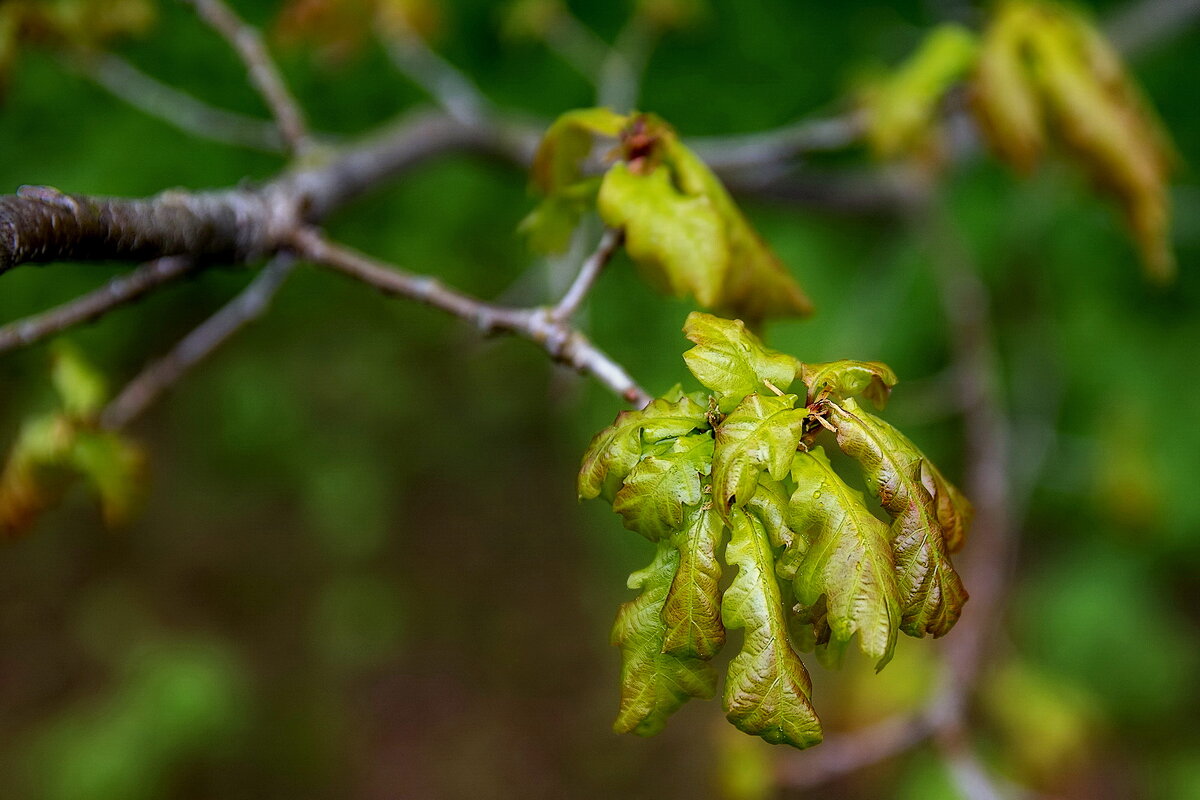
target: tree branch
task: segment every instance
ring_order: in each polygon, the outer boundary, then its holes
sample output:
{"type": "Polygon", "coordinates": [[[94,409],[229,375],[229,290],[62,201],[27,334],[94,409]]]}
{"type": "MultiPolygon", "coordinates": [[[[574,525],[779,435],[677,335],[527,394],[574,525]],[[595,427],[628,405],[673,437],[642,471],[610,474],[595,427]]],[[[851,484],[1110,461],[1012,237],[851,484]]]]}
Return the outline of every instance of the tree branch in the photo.
{"type": "Polygon", "coordinates": [[[195,264],[190,258],[178,256],[159,259],[146,263],[127,275],[115,277],[102,287],[48,311],[0,327],[0,354],[29,345],[79,324],[97,319],[116,307],[132,302],[148,292],[188,272],[195,264]]]}
{"type": "Polygon", "coordinates": [[[247,68],[250,81],[267,105],[276,121],[280,134],[292,153],[302,153],[309,147],[309,139],[302,111],[287,88],[275,64],[268,53],[257,29],[248,25],[222,0],[187,0],[204,20],[227,40],[247,68]]]}
{"type": "Polygon", "coordinates": [[[530,340],[546,351],[552,359],[596,379],[624,400],[640,408],[652,399],[628,374],[622,367],[594,345],[580,332],[554,318],[550,310],[539,308],[515,308],[491,304],[445,286],[434,278],[412,274],[375,260],[349,248],[330,242],[312,228],[298,230],[291,239],[297,255],[370,285],[387,295],[408,298],[438,309],[471,323],[483,334],[508,333],[530,340]]]}
{"type": "Polygon", "coordinates": [[[295,258],[283,253],[268,263],[243,291],[180,341],[167,355],[151,363],[121,390],[103,411],[100,418],[101,426],[108,429],[123,428],[140,415],[160,396],[183,377],[190,369],[213,352],[239,330],[262,314],[292,271],[295,258]]]}
{"type": "Polygon", "coordinates": [[[283,141],[275,124],[209,105],[146,74],[129,62],[113,54],[97,53],[73,59],[63,59],[70,69],[92,81],[126,103],[183,131],[197,137],[229,145],[265,152],[280,153],[284,151],[283,141]]]}
{"type": "Polygon", "coordinates": [[[396,20],[380,38],[396,69],[426,92],[455,120],[468,124],[480,121],[489,114],[489,103],[475,84],[466,76],[430,47],[424,39],[412,30],[401,20],[396,20]]]}

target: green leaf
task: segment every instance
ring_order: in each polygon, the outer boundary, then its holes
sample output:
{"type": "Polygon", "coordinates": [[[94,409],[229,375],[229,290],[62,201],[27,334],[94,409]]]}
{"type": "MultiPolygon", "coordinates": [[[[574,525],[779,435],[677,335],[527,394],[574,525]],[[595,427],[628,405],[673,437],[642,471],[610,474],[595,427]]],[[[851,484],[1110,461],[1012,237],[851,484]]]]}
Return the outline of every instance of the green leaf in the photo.
{"type": "Polygon", "coordinates": [[[766,396],[751,394],[715,428],[716,443],[713,461],[713,497],[722,513],[734,506],[743,506],[755,495],[760,473],[765,469],[775,481],[784,479],[787,475],[807,418],[807,409],[794,409],[796,395],[766,396]]]}
{"type": "Polygon", "coordinates": [[[671,448],[662,455],[646,455],[632,468],[614,500],[613,509],[623,517],[625,527],[641,534],[652,541],[668,538],[682,527],[684,519],[684,506],[698,506],[702,499],[701,474],[707,475],[711,471],[714,445],[712,436],[705,433],[681,437],[673,441],[671,448]]]}
{"type": "Polygon", "coordinates": [[[612,633],[612,643],[622,650],[621,703],[613,729],[619,733],[633,732],[645,736],[656,734],[663,728],[668,717],[691,697],[712,698],[716,690],[716,674],[708,663],[698,659],[682,658],[662,652],[667,625],[663,620],[663,607],[679,562],[679,553],[668,541],[659,542],[655,558],[650,566],[630,575],[629,588],[642,590],[637,598],[621,606],[612,633]]]}
{"type": "Polygon", "coordinates": [[[601,218],[608,226],[624,230],[626,251],[640,268],[647,281],[660,291],[682,297],[691,293],[703,307],[713,307],[720,302],[730,256],[723,221],[706,196],[687,196],[673,187],[668,169],[660,166],[645,174],[635,174],[624,164],[616,164],[605,174],[597,200],[597,209],[601,218]]]}
{"type": "Polygon", "coordinates": [[[756,516],[769,534],[773,547],[793,547],[797,532],[793,530],[790,521],[789,499],[781,482],[760,473],[758,477],[758,485],[744,508],[747,512],[756,516]]]}
{"type": "Polygon", "coordinates": [[[687,195],[705,197],[723,221],[729,260],[716,309],[738,316],[755,324],[768,317],[787,316],[806,316],[812,312],[812,303],[775,254],[755,231],[719,180],[693,152],[680,142],[674,132],[668,128],[660,137],[664,161],[671,167],[676,185],[687,195]]]}
{"type": "Polygon", "coordinates": [[[592,150],[594,137],[598,135],[613,138],[617,137],[629,119],[606,108],[589,108],[570,111],[560,116],[546,132],[534,156],[532,167],[532,176],[534,184],[543,194],[552,195],[577,182],[581,177],[581,164],[592,150]]]}
{"type": "Polygon", "coordinates": [[[694,430],[708,428],[707,407],[687,395],[675,401],[656,399],[644,409],[620,412],[613,424],[594,436],[584,457],[578,479],[578,493],[581,499],[589,499],[601,496],[612,502],[626,477],[643,453],[644,444],[685,435],[694,430]]]}
{"type": "Polygon", "coordinates": [[[709,660],[720,651],[725,641],[725,631],[721,621],[721,566],[717,553],[724,537],[724,526],[718,514],[706,507],[689,511],[684,527],[670,538],[679,553],[680,561],[663,610],[666,632],[663,651],[672,655],[709,660]]]}
{"type": "Polygon", "coordinates": [[[684,359],[689,369],[700,382],[717,395],[721,412],[729,413],[747,396],[768,388],[768,384],[784,392],[795,378],[800,365],[793,357],[767,348],[740,320],[728,320],[699,312],[692,312],[685,322],[684,333],[696,346],[684,353],[684,359]]]}
{"type": "Polygon", "coordinates": [[[879,670],[892,658],[900,621],[899,598],[888,526],[871,514],[865,504],[861,493],[848,487],[834,471],[822,448],[817,447],[810,451],[797,453],[791,470],[797,488],[791,498],[792,521],[798,530],[813,531],[812,543],[796,575],[794,584],[797,602],[807,607],[813,607],[823,594],[826,598],[828,623],[835,641],[845,644],[857,631],[861,650],[876,661],[879,670]]]}
{"type": "Polygon", "coordinates": [[[889,366],[880,362],[869,362],[850,360],[841,360],[830,362],[801,365],[800,378],[807,386],[810,402],[823,392],[836,401],[860,395],[870,400],[876,408],[883,409],[898,378],[889,366]]]}
{"type": "Polygon", "coordinates": [[[936,637],[946,634],[956,622],[967,599],[967,594],[948,554],[933,498],[922,481],[922,466],[926,461],[922,454],[891,426],[858,407],[853,399],[846,399],[842,405],[827,402],[828,418],[836,428],[839,447],[860,464],[872,489],[879,497],[884,508],[893,519],[891,534],[902,613],[902,631],[919,638],[928,632],[936,637]]]}
{"type": "Polygon", "coordinates": [[[74,435],[74,425],[61,414],[50,414],[34,418],[25,422],[20,430],[0,476],[0,536],[10,537],[25,533],[44,510],[58,503],[68,486],[71,476],[68,459],[74,435]]]}
{"type": "Polygon", "coordinates": [[[726,562],[739,570],[722,603],[723,620],[728,629],[746,628],[742,651],[730,662],[724,697],[725,710],[730,721],[744,732],[760,736],[770,743],[786,743],[801,749],[820,743],[822,736],[820,722],[810,702],[811,682],[807,671],[790,644],[781,593],[774,572],[774,556],[769,538],[758,519],[736,509],[731,515],[732,537],[726,551],[726,562]]]}
{"type": "Polygon", "coordinates": [[[59,341],[55,346],[52,359],[52,380],[61,400],[64,411],[70,416],[84,419],[93,417],[100,412],[108,395],[106,382],[103,376],[88,363],[78,348],[65,341],[59,341]]]}

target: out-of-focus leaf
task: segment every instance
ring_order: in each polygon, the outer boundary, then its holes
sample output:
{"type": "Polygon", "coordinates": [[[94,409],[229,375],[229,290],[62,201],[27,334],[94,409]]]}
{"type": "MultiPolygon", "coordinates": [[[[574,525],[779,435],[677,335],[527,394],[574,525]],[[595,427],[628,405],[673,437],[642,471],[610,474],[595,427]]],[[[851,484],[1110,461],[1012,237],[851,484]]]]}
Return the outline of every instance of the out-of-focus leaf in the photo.
{"type": "Polygon", "coordinates": [[[588,108],[568,112],[560,116],[546,132],[534,156],[531,174],[535,186],[546,195],[554,194],[575,183],[582,177],[581,164],[591,152],[595,136],[617,137],[628,121],[627,117],[605,108],[588,108]]]}
{"type": "Polygon", "coordinates": [[[444,14],[448,6],[435,0],[289,0],[280,10],[276,23],[276,29],[281,39],[290,44],[310,43],[316,45],[321,56],[330,61],[342,61],[358,53],[373,34],[380,33],[390,37],[412,35],[427,39],[435,35],[444,25],[444,14]]]}
{"type": "Polygon", "coordinates": [[[663,728],[668,717],[691,697],[712,698],[716,690],[716,674],[708,663],[699,659],[677,657],[663,652],[667,626],[663,619],[663,608],[679,562],[679,553],[669,541],[661,541],[651,566],[630,575],[629,588],[642,590],[637,598],[621,606],[612,633],[612,643],[622,650],[621,704],[613,729],[619,733],[633,732],[645,736],[653,735],[663,728]]]}
{"type": "Polygon", "coordinates": [[[721,619],[721,567],[717,554],[724,536],[724,526],[718,514],[711,509],[697,508],[688,512],[686,523],[670,540],[681,556],[663,611],[666,628],[663,651],[672,655],[709,660],[720,651],[725,641],[725,632],[721,619]]]}
{"type": "Polygon", "coordinates": [[[862,102],[867,113],[868,137],[875,151],[882,157],[889,158],[919,150],[926,144],[938,106],[947,90],[970,70],[976,60],[977,46],[974,34],[959,25],[942,24],[929,33],[917,51],[902,65],[884,79],[868,87],[863,93],[862,102]]]}
{"type": "Polygon", "coordinates": [[[655,27],[664,30],[688,28],[694,26],[708,18],[712,12],[711,8],[707,0],[637,0],[634,13],[655,27]]]}
{"type": "Polygon", "coordinates": [[[722,219],[707,196],[687,196],[672,186],[669,170],[662,165],[646,174],[635,174],[624,164],[616,164],[605,174],[597,200],[597,209],[602,220],[611,227],[624,230],[626,251],[641,269],[648,282],[661,291],[681,297],[691,293],[702,306],[713,307],[720,302],[729,262],[729,248],[722,219]]]}
{"type": "Polygon", "coordinates": [[[810,451],[797,453],[792,466],[792,476],[796,484],[791,503],[793,523],[798,530],[814,531],[811,544],[795,578],[796,600],[804,606],[814,606],[822,595],[826,596],[827,616],[834,640],[846,643],[857,631],[861,650],[875,660],[879,670],[888,663],[894,650],[900,621],[899,598],[888,528],[866,508],[861,493],[852,489],[835,473],[822,448],[817,447],[810,451]]]}
{"type": "Polygon", "coordinates": [[[59,415],[53,414],[32,419],[23,425],[0,476],[0,535],[10,537],[25,533],[44,510],[58,503],[70,482],[69,458],[74,435],[74,428],[70,421],[59,415]]]}
{"type": "Polygon", "coordinates": [[[1044,117],[1037,92],[1028,75],[1026,44],[1024,36],[1031,10],[1026,3],[1008,2],[1000,5],[984,36],[972,85],[972,104],[974,112],[989,143],[1001,157],[1022,172],[1028,173],[1033,169],[1045,149],[1044,117]]]}
{"type": "Polygon", "coordinates": [[[729,413],[747,396],[771,387],[785,392],[797,375],[799,362],[791,356],[766,348],[758,338],[748,330],[742,320],[729,320],[698,312],[692,312],[685,323],[684,333],[696,346],[684,353],[684,360],[694,376],[717,396],[720,410],[729,413]]]}
{"type": "Polygon", "coordinates": [[[646,455],[632,468],[614,499],[613,509],[622,516],[625,526],[653,541],[670,537],[683,526],[685,506],[698,506],[701,500],[701,475],[707,475],[711,470],[714,444],[712,436],[706,433],[676,438],[670,450],[661,455],[646,455]]]}
{"type": "Polygon", "coordinates": [[[534,251],[545,254],[561,253],[567,249],[572,235],[584,213],[593,205],[600,185],[600,179],[583,179],[564,190],[546,197],[519,223],[518,232],[527,237],[530,246],[534,251]]]}
{"type": "Polygon", "coordinates": [[[70,462],[93,487],[99,498],[105,523],[111,526],[121,525],[129,520],[140,498],[144,460],[142,450],[115,432],[82,429],[76,433],[70,455],[70,462]]]}
{"type": "Polygon", "coordinates": [[[515,40],[538,39],[545,37],[567,11],[562,0],[515,0],[505,6],[501,23],[501,33],[504,38],[515,40]]]}
{"type": "Polygon", "coordinates": [[[806,316],[812,313],[812,303],[775,254],[756,232],[715,175],[693,152],[681,143],[673,131],[668,130],[661,137],[664,161],[670,166],[676,183],[685,194],[706,197],[724,221],[729,261],[719,299],[713,307],[756,324],[765,318],[785,316],[806,316]]]}
{"type": "Polygon", "coordinates": [[[805,408],[795,409],[796,395],[766,396],[751,394],[715,429],[716,444],[713,460],[713,497],[723,515],[733,506],[744,506],[755,493],[761,472],[765,469],[776,481],[786,478],[808,414],[805,408]]]}
{"type": "Polygon", "coordinates": [[[724,697],[725,710],[730,721],[744,732],[760,736],[770,743],[785,743],[800,748],[813,746],[822,740],[820,722],[810,702],[811,682],[806,669],[791,647],[778,583],[774,574],[774,556],[768,535],[758,520],[739,509],[731,514],[732,537],[726,551],[726,562],[739,569],[722,602],[723,621],[728,629],[746,628],[742,651],[730,662],[724,697]]]}
{"type": "Polygon", "coordinates": [[[841,360],[827,363],[802,364],[800,378],[808,388],[810,402],[823,392],[836,401],[849,397],[861,395],[870,400],[876,408],[883,409],[898,378],[889,366],[883,363],[848,360],[841,360]]]}
{"type": "Polygon", "coordinates": [[[103,376],[86,361],[78,349],[63,340],[55,345],[52,362],[52,380],[61,400],[63,409],[68,416],[84,419],[90,418],[98,414],[108,396],[107,383],[103,376]]]}
{"type": "Polygon", "coordinates": [[[861,466],[871,487],[893,520],[891,534],[902,612],[902,631],[919,638],[927,633],[937,637],[946,634],[958,619],[968,595],[949,557],[933,498],[922,481],[924,456],[891,426],[858,407],[852,398],[840,404],[827,403],[828,419],[836,427],[838,446],[861,466]]]}
{"type": "Polygon", "coordinates": [[[621,412],[611,426],[595,434],[584,457],[578,479],[578,492],[581,499],[589,499],[601,496],[612,502],[622,483],[643,453],[643,442],[651,443],[674,437],[683,436],[694,430],[707,428],[707,408],[686,395],[673,402],[659,398],[642,410],[621,412]]]}

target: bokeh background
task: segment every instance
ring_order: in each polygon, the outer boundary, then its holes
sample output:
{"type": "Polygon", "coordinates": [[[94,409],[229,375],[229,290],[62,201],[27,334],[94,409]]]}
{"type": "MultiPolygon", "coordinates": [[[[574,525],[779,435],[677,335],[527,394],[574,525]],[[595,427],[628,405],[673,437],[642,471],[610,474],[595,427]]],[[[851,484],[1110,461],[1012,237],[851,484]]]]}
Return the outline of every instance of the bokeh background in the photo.
{"type": "MultiPolygon", "coordinates": [[[[196,370],[132,430],[151,456],[145,511],[125,528],[104,530],[91,498],[75,492],[25,537],[0,548],[0,796],[46,800],[172,798],[505,798],[720,797],[733,775],[762,775],[776,759],[805,758],[732,733],[715,703],[691,702],[655,740],[613,735],[619,656],[607,636],[628,573],[650,560],[650,547],[600,504],[577,504],[572,476],[587,439],[621,408],[602,388],[555,369],[539,350],[517,340],[482,341],[455,320],[306,267],[285,286],[270,313],[196,370]]],[[[1014,578],[971,712],[973,745],[1000,779],[1055,797],[1200,798],[1200,424],[1200,184],[1186,165],[1173,188],[1179,281],[1163,290],[1146,283],[1115,211],[1073,168],[1056,162],[1024,181],[989,158],[972,158],[943,175],[942,201],[990,290],[1005,398],[1015,418],[1021,542],[1014,578]]],[[[640,103],[693,136],[755,131],[838,109],[858,73],[902,59],[934,22],[978,14],[971,4],[935,0],[823,3],[716,1],[697,24],[664,37],[649,62],[640,103]]],[[[816,301],[816,317],[769,327],[770,344],[807,360],[884,359],[902,376],[888,415],[955,477],[962,477],[962,427],[950,388],[948,336],[926,242],[895,215],[827,213],[813,207],[747,201],[747,213],[816,301]]],[[[44,49],[23,52],[0,105],[0,188],[40,182],[73,192],[140,196],[173,187],[220,187],[273,175],[280,159],[191,138],[117,100],[44,49]]],[[[348,244],[482,296],[532,304],[553,298],[573,266],[534,259],[513,231],[533,202],[517,168],[454,156],[428,164],[337,214],[329,229],[348,244]]],[[[430,40],[501,108],[544,118],[593,102],[593,87],[543,44],[502,36],[502,6],[481,0],[441,3],[430,40]]],[[[351,137],[427,101],[371,40],[336,62],[272,39],[282,66],[316,129],[351,137]]],[[[210,269],[69,335],[118,385],[240,290],[248,269],[210,269]]],[[[653,393],[685,379],[681,325],[691,306],[652,293],[623,259],[605,274],[586,311],[588,331],[653,393]]],[[[151,34],[116,46],[141,69],[217,105],[260,116],[264,112],[227,47],[178,3],[165,2],[151,34]]],[[[893,663],[879,675],[860,657],[831,674],[812,660],[817,706],[830,731],[852,730],[922,704],[936,679],[939,642],[904,640],[893,663]]],[[[1200,163],[1195,71],[1200,29],[1187,29],[1143,50],[1131,65],[1189,164],[1200,163]]],[[[958,798],[937,750],[927,744],[811,794],[816,797],[958,798]]],[[[18,269],[2,277],[0,319],[11,320],[80,294],[128,266],[59,264],[18,269]]],[[[46,344],[0,358],[0,440],[10,443],[22,419],[52,406],[46,344]]],[[[629,3],[574,2],[573,12],[609,40],[629,16],[629,3]]],[[[270,30],[280,3],[244,0],[235,7],[270,30]]],[[[857,150],[820,165],[827,170],[861,169],[870,159],[857,150]]],[[[1122,4],[1095,3],[1101,17],[1122,4]]]]}

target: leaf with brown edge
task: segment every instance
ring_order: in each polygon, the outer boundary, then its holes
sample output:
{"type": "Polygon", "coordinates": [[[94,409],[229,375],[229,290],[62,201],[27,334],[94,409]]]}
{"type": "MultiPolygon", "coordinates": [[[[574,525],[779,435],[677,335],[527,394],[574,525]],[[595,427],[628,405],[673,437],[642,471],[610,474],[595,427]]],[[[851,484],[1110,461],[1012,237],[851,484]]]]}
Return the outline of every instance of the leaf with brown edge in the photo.
{"type": "Polygon", "coordinates": [[[810,402],[823,392],[835,400],[861,395],[869,399],[877,409],[883,409],[898,379],[892,369],[881,362],[841,360],[826,363],[802,364],[799,378],[807,385],[810,402]]]}
{"type": "Polygon", "coordinates": [[[659,455],[646,455],[631,469],[613,503],[613,509],[622,516],[625,527],[638,533],[653,541],[668,538],[683,526],[685,507],[699,505],[702,498],[701,476],[712,471],[713,438],[708,432],[673,439],[670,449],[659,455]]]}
{"type": "Polygon", "coordinates": [[[61,414],[51,414],[28,420],[21,428],[0,476],[0,535],[8,538],[27,532],[43,511],[57,504],[69,485],[72,475],[69,460],[75,433],[73,424],[61,414]]]}
{"type": "Polygon", "coordinates": [[[787,475],[808,415],[807,409],[795,409],[796,395],[766,396],[751,394],[720,423],[715,432],[716,445],[713,457],[713,498],[723,515],[732,507],[745,505],[755,494],[760,474],[765,470],[774,480],[783,480],[787,475]]]}
{"type": "Polygon", "coordinates": [[[707,197],[686,195],[675,189],[668,169],[661,165],[645,174],[635,173],[624,164],[615,164],[604,176],[597,198],[597,211],[607,226],[624,231],[626,252],[639,267],[646,281],[663,293],[681,297],[691,294],[702,307],[713,307],[719,304],[730,262],[730,251],[723,221],[707,197]]]}
{"type": "Polygon", "coordinates": [[[684,353],[684,361],[694,376],[717,396],[720,411],[729,413],[748,395],[769,390],[768,383],[778,391],[786,391],[795,378],[801,364],[793,357],[765,347],[759,338],[749,331],[741,320],[728,320],[700,312],[692,312],[684,323],[684,333],[696,346],[684,353]]]}
{"type": "Polygon", "coordinates": [[[720,651],[725,641],[725,631],[721,619],[721,565],[718,554],[724,535],[724,526],[718,514],[710,508],[689,509],[684,526],[670,538],[679,553],[679,564],[663,609],[663,617],[667,627],[662,651],[677,656],[709,660],[720,651]]]}
{"type": "Polygon", "coordinates": [[[829,421],[835,426],[838,446],[860,465],[872,490],[892,519],[891,540],[900,595],[903,632],[919,638],[927,633],[936,637],[945,635],[955,624],[967,599],[967,594],[948,554],[932,496],[922,482],[923,455],[891,426],[858,407],[852,398],[839,405],[831,402],[825,404],[829,421]]]}
{"type": "Polygon", "coordinates": [[[892,657],[900,623],[899,595],[888,526],[874,516],[866,506],[861,492],[852,489],[837,475],[821,447],[797,453],[792,466],[792,476],[796,486],[790,505],[795,528],[811,533],[811,544],[795,576],[794,585],[797,602],[806,607],[814,607],[822,596],[826,597],[827,619],[834,641],[844,645],[858,632],[860,650],[876,661],[876,669],[882,669],[892,657]]]}
{"type": "Polygon", "coordinates": [[[774,555],[768,535],[757,518],[735,509],[731,514],[732,538],[726,550],[726,562],[739,569],[722,602],[723,623],[730,629],[745,628],[742,650],[729,665],[724,696],[724,706],[728,719],[741,730],[775,744],[784,743],[800,748],[812,747],[823,739],[820,722],[811,704],[811,683],[807,670],[791,646],[781,592],[774,571],[774,555]]]}
{"type": "Polygon", "coordinates": [[[589,499],[601,496],[612,503],[626,477],[642,455],[645,443],[653,443],[708,428],[707,407],[684,395],[673,401],[660,398],[653,401],[644,409],[620,412],[613,424],[597,433],[593,438],[584,456],[578,478],[578,494],[581,499],[589,499]]]}
{"type": "Polygon", "coordinates": [[[712,698],[716,690],[716,674],[709,663],[699,659],[677,657],[663,652],[667,626],[663,619],[663,608],[679,563],[679,553],[669,541],[661,541],[654,559],[648,567],[632,574],[629,579],[629,588],[642,590],[639,596],[621,606],[612,631],[611,643],[621,648],[622,656],[620,708],[613,727],[616,732],[651,736],[662,730],[669,716],[691,697],[712,698]]]}

